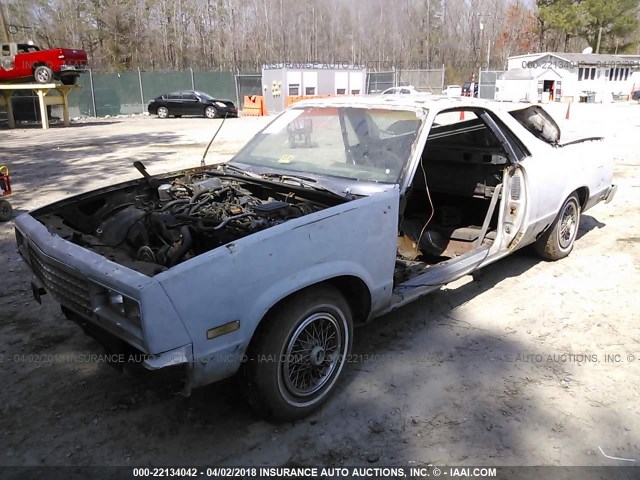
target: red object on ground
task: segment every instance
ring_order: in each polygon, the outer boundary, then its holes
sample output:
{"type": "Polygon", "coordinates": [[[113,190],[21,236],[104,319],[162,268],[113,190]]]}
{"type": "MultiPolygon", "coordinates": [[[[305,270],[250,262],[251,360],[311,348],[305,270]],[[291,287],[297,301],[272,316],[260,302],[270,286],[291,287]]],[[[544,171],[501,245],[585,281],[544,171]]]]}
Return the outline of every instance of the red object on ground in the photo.
{"type": "Polygon", "coordinates": [[[41,84],[52,83],[58,81],[70,86],[75,83],[79,74],[87,69],[87,56],[85,51],[80,49],[68,49],[58,48],[46,50],[42,50],[37,46],[26,43],[2,43],[0,47],[2,51],[0,58],[0,83],[16,83],[22,81],[34,81],[41,84]]]}
{"type": "Polygon", "coordinates": [[[0,166],[0,197],[6,196],[12,194],[9,172],[8,168],[5,166],[0,166]]]}

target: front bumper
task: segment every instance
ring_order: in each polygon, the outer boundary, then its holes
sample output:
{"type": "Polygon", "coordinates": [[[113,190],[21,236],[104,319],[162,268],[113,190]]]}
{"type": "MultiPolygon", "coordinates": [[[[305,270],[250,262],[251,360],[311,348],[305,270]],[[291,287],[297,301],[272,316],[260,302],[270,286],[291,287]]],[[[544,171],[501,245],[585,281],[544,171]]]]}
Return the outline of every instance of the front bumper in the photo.
{"type": "Polygon", "coordinates": [[[45,293],[49,293],[55,302],[72,311],[76,314],[129,344],[141,351],[146,352],[140,317],[133,321],[124,317],[119,317],[115,312],[110,311],[103,298],[105,293],[109,288],[87,278],[80,272],[44,253],[41,249],[28,239],[23,237],[18,239],[19,252],[32,271],[34,278],[32,282],[32,291],[35,300],[41,303],[40,297],[45,293]]]}
{"type": "Polygon", "coordinates": [[[238,114],[238,109],[234,107],[227,107],[229,106],[222,107],[218,105],[215,105],[216,108],[221,116],[225,116],[236,117],[238,114]]]}
{"type": "Polygon", "coordinates": [[[122,340],[144,353],[155,354],[169,351],[192,342],[181,319],[160,284],[152,278],[131,270],[49,232],[46,227],[29,214],[23,214],[16,218],[16,239],[21,255],[34,274],[34,295],[36,299],[44,292],[49,293],[55,301],[101,329],[122,340]],[[121,298],[113,303],[115,297],[121,298]]]}

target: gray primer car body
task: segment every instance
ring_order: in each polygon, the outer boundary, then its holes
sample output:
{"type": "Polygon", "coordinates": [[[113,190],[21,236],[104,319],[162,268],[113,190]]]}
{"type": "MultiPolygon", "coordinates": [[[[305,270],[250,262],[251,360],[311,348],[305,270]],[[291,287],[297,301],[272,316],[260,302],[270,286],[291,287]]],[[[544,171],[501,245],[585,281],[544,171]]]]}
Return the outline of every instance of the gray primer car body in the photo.
{"type": "Polygon", "coordinates": [[[39,211],[17,217],[16,226],[19,249],[27,262],[44,272],[36,281],[36,292],[45,287],[60,304],[65,300],[41,280],[49,270],[69,273],[70,279],[86,279],[93,301],[85,318],[149,355],[144,364],[151,369],[184,364],[188,372],[187,390],[233,375],[239,368],[256,329],[269,310],[295,292],[331,279],[348,279],[364,287],[367,296],[359,313],[361,322],[390,311],[541,238],[549,230],[567,198],[580,191],[583,210],[613,197],[612,163],[602,156],[585,159],[585,152],[593,150],[595,142],[563,148],[541,140],[510,115],[506,107],[474,99],[415,95],[334,99],[310,101],[295,107],[354,106],[365,108],[401,108],[416,111],[422,123],[401,176],[394,185],[353,184],[353,191],[360,189],[363,196],[299,217],[228,243],[197,256],[153,276],[144,275],[59,237],[35,218],[39,211]],[[484,244],[482,237],[474,249],[426,269],[406,280],[393,279],[398,247],[399,223],[404,196],[416,175],[435,115],[463,108],[486,114],[485,122],[501,140],[506,157],[501,184],[491,191],[497,225],[491,242],[484,244]],[[105,287],[139,302],[141,324],[137,326],[101,315],[105,287]],[[207,331],[238,321],[239,329],[209,340],[207,331]],[[511,141],[499,131],[509,131],[511,141]]]}

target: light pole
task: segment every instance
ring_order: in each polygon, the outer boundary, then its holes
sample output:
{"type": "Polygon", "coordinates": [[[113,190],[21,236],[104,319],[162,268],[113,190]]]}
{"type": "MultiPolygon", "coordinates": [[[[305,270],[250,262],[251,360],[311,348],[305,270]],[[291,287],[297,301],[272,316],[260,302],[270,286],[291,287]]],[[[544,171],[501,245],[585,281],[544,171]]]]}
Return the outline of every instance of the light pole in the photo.
{"type": "Polygon", "coordinates": [[[487,57],[487,72],[489,69],[490,64],[491,46],[491,39],[492,41],[491,35],[488,35],[487,57]]]}
{"type": "Polygon", "coordinates": [[[480,97],[481,89],[482,57],[482,41],[484,29],[484,25],[483,20],[485,17],[491,19],[491,32],[487,32],[487,47],[486,62],[487,64],[485,70],[488,71],[490,63],[491,55],[491,44],[492,36],[494,32],[495,24],[494,19],[496,18],[493,13],[478,13],[477,15],[480,20],[479,26],[480,30],[480,40],[479,51],[480,63],[478,75],[478,97],[480,97]]]}
{"type": "MultiPolygon", "coordinates": [[[[492,37],[494,30],[495,24],[493,20],[495,18],[493,13],[480,13],[476,15],[480,18],[480,34],[481,38],[480,43],[480,48],[482,51],[482,39],[484,28],[483,18],[487,18],[491,20],[491,32],[487,31],[487,53],[486,58],[487,66],[486,70],[490,70],[489,69],[491,50],[491,45],[492,37]]],[[[483,60],[480,58],[481,64],[483,60]]]]}
{"type": "MultiPolygon", "coordinates": [[[[480,31],[479,54],[479,60],[478,83],[478,98],[480,98],[481,90],[481,83],[482,61],[482,40],[484,28],[484,23],[483,25],[482,18],[483,14],[477,14],[480,18],[479,29],[480,27],[480,31]]],[[[471,92],[471,96],[473,96],[473,92],[471,92]]]]}

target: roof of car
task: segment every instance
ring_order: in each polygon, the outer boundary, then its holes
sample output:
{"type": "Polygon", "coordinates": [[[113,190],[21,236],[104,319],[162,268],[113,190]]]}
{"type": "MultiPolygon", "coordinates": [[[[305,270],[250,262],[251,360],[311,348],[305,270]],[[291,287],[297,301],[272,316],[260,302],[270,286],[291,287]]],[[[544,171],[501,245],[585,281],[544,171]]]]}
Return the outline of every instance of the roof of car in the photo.
{"type": "Polygon", "coordinates": [[[452,97],[444,95],[429,94],[420,92],[410,95],[385,95],[381,94],[363,95],[343,95],[325,98],[309,99],[294,103],[293,107],[330,106],[345,106],[371,108],[375,107],[382,108],[386,106],[393,108],[426,109],[439,111],[463,107],[486,107],[495,110],[510,110],[522,108],[521,105],[468,97],[452,97]]]}
{"type": "Polygon", "coordinates": [[[203,92],[192,90],[178,90],[180,91],[176,91],[168,92],[167,95],[180,94],[194,94],[205,93],[203,92]]]}

